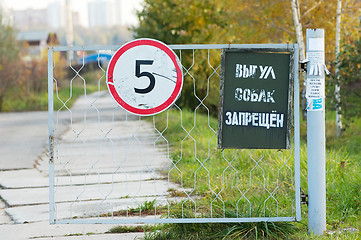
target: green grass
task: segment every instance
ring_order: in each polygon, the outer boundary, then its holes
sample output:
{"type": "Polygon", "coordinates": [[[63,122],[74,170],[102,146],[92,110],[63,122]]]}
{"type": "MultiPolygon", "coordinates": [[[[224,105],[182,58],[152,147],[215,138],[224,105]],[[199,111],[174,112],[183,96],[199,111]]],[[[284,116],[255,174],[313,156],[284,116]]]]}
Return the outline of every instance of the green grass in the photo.
{"type": "MultiPolygon", "coordinates": [[[[255,164],[249,160],[249,150],[227,150],[221,151],[216,148],[217,119],[211,117],[208,122],[208,116],[199,112],[179,111],[173,109],[168,112],[156,116],[152,119],[156,128],[166,136],[171,148],[171,156],[174,164],[168,174],[171,180],[180,184],[184,187],[194,189],[193,195],[199,197],[197,201],[198,214],[207,217],[211,216],[218,217],[274,216],[276,208],[279,215],[291,215],[286,207],[293,198],[292,181],[293,175],[288,171],[278,171],[277,169],[293,168],[292,160],[287,160],[289,156],[288,151],[279,152],[274,150],[253,150],[250,155],[255,159],[263,158],[260,164],[264,172],[257,168],[253,169],[253,174],[251,187],[248,198],[255,203],[251,208],[243,206],[235,201],[241,197],[235,186],[242,190],[242,183],[248,184],[249,173],[255,164]],[[279,202],[279,207],[272,204],[263,208],[262,204],[268,195],[263,189],[263,173],[267,183],[267,189],[275,189],[275,179],[279,179],[278,189],[275,193],[279,202]],[[217,194],[221,197],[223,201],[218,201],[217,194]],[[212,200],[212,209],[209,207],[212,200]]],[[[327,205],[327,230],[336,230],[351,227],[361,229],[361,160],[360,156],[361,130],[361,120],[355,120],[340,139],[335,139],[334,113],[330,112],[326,117],[327,150],[326,155],[327,205]]],[[[303,239],[361,239],[361,232],[351,233],[343,232],[339,234],[316,236],[308,234],[307,225],[307,206],[302,204],[302,221],[297,223],[257,223],[217,224],[165,224],[160,229],[146,234],[146,239],[303,239]]],[[[301,189],[307,193],[307,148],[305,131],[306,123],[301,121],[302,140],[301,145],[301,189]]],[[[188,201],[177,205],[170,213],[171,217],[194,217],[195,205],[188,201]]]]}
{"type": "Polygon", "coordinates": [[[260,222],[258,223],[211,223],[189,224],[166,224],[161,229],[149,231],[145,233],[145,240],[157,239],[157,240],[180,239],[195,240],[202,239],[263,239],[267,238],[272,239],[289,239],[291,233],[297,230],[291,223],[272,223],[260,222]]]}
{"type": "MultiPolygon", "coordinates": [[[[98,70],[97,71],[88,72],[83,74],[83,79],[77,76],[72,81],[64,79],[60,80],[54,84],[54,110],[64,110],[71,107],[78,97],[87,94],[100,90],[105,90],[106,88],[103,72],[98,70]]],[[[48,110],[48,94],[47,89],[37,93],[25,90],[18,87],[14,87],[8,90],[4,98],[3,109],[4,112],[29,111],[44,111],[48,110]]]]}
{"type": "Polygon", "coordinates": [[[15,87],[8,89],[4,97],[4,103],[3,101],[2,111],[5,112],[29,111],[43,110],[47,110],[48,104],[47,93],[44,92],[35,94],[36,93],[28,93],[24,94],[19,88],[15,87]]]}
{"type": "Polygon", "coordinates": [[[155,199],[151,201],[145,201],[144,203],[140,204],[135,208],[130,208],[126,210],[121,210],[117,211],[109,212],[106,214],[101,214],[100,217],[120,216],[135,216],[144,215],[142,216],[150,215],[154,215],[155,213],[160,214],[161,212],[165,212],[167,210],[163,207],[156,207],[155,205],[156,199],[155,199]]]}
{"type": "Polygon", "coordinates": [[[117,226],[110,229],[107,233],[123,233],[140,232],[146,232],[152,230],[150,229],[155,229],[150,226],[147,226],[138,225],[134,226],[117,226]]]}
{"type": "Polygon", "coordinates": [[[217,148],[217,132],[218,122],[216,118],[210,117],[208,122],[208,116],[199,112],[195,114],[189,111],[181,111],[172,110],[154,118],[155,127],[166,136],[171,148],[171,157],[173,161],[173,166],[167,174],[172,181],[180,184],[185,188],[193,189],[192,196],[198,197],[197,208],[191,200],[182,204],[189,210],[205,216],[219,215],[221,217],[226,214],[216,210],[218,205],[227,205],[228,210],[233,208],[233,212],[253,217],[266,216],[274,216],[278,210],[279,216],[288,216],[292,214],[293,186],[292,178],[293,174],[291,170],[293,163],[291,159],[292,151],[262,150],[226,150],[222,151],[217,148]],[[263,186],[266,180],[267,188],[276,196],[280,196],[278,205],[263,186]],[[241,196],[247,191],[246,198],[241,196]],[[252,172],[252,181],[250,181],[250,172],[252,172]],[[265,206],[262,204],[266,201],[265,206]]]}

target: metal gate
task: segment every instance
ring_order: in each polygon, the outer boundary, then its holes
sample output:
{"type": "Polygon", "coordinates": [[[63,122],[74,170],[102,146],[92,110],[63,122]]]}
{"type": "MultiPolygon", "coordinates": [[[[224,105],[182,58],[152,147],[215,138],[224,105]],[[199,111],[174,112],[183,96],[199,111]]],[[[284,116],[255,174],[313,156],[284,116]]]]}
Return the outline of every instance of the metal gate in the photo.
{"type": "Polygon", "coordinates": [[[175,104],[163,113],[150,117],[140,117],[129,114],[114,103],[107,90],[105,73],[108,58],[119,46],[85,47],[51,47],[48,53],[49,146],[49,183],[50,223],[182,223],[227,222],[294,221],[301,220],[300,201],[300,144],[299,119],[298,45],[284,44],[228,45],[170,45],[180,59],[183,67],[184,83],[181,95],[175,104]],[[285,50],[291,54],[295,73],[293,87],[293,115],[291,148],[287,150],[245,150],[217,149],[218,108],[221,60],[221,49],[236,49],[236,48],[285,50]]]}

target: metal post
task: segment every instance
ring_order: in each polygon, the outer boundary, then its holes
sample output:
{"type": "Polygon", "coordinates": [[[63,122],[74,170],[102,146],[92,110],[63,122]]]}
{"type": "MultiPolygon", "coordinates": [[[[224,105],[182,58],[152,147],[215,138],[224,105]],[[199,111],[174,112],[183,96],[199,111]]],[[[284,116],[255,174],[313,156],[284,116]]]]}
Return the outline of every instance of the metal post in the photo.
{"type": "Polygon", "coordinates": [[[318,235],[323,234],[326,229],[326,189],[325,166],[325,94],[324,85],[325,87],[325,67],[324,63],[325,59],[324,48],[324,29],[307,29],[306,35],[307,37],[307,52],[306,57],[309,61],[307,65],[307,83],[306,94],[308,102],[307,113],[307,145],[308,167],[308,228],[309,232],[318,235]]]}
{"type": "Polygon", "coordinates": [[[48,117],[49,139],[49,219],[51,224],[54,224],[54,209],[55,205],[54,196],[54,155],[53,147],[54,139],[54,133],[53,110],[54,106],[53,95],[53,67],[54,69],[53,60],[53,48],[49,48],[48,53],[48,117]]]}
{"type": "Polygon", "coordinates": [[[294,79],[294,132],[295,144],[294,148],[295,154],[294,156],[295,160],[295,186],[296,208],[296,219],[297,221],[301,221],[301,211],[300,207],[301,205],[300,200],[301,202],[300,191],[300,114],[299,116],[300,110],[299,112],[300,105],[299,101],[300,97],[299,84],[299,68],[298,64],[299,60],[299,46],[295,44],[294,53],[294,74],[295,72],[294,79]]]}

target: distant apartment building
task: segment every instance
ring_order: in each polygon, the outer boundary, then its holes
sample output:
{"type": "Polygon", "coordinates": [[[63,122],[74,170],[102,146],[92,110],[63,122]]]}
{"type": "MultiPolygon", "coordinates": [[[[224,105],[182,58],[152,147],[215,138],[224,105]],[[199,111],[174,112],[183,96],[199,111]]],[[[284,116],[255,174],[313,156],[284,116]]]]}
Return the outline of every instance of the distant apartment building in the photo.
{"type": "Polygon", "coordinates": [[[63,27],[65,27],[66,21],[66,17],[65,6],[64,2],[52,2],[48,4],[47,11],[48,26],[51,28],[56,29],[63,27]]]}
{"type": "Polygon", "coordinates": [[[89,26],[90,28],[95,27],[106,27],[110,26],[115,25],[115,5],[113,1],[99,0],[101,1],[93,1],[88,3],[88,20],[89,26]]]}
{"type": "MultiPolygon", "coordinates": [[[[55,29],[62,28],[66,26],[66,9],[64,1],[58,2],[52,2],[48,4],[47,11],[48,25],[51,29],[55,29]]],[[[72,18],[73,26],[79,26],[80,24],[80,19],[79,12],[74,12],[73,10],[72,14],[72,18]]]]}
{"type": "Polygon", "coordinates": [[[13,25],[13,18],[12,11],[6,7],[7,6],[2,3],[4,2],[0,0],[0,24],[9,25],[13,25]]]}
{"type": "MultiPolygon", "coordinates": [[[[6,9],[6,7],[2,0],[0,0],[0,13],[6,12],[7,18],[2,18],[1,21],[4,22],[5,20],[16,28],[21,31],[40,30],[54,31],[60,28],[65,28],[66,24],[66,8],[64,0],[48,0],[47,8],[41,9],[35,9],[31,7],[27,9],[19,10],[6,9]]],[[[130,19],[129,12],[125,12],[129,7],[134,5],[133,0],[89,0],[88,3],[84,2],[84,9],[79,12],[72,12],[72,22],[73,26],[104,27],[111,27],[115,25],[127,25],[130,19]]]]}
{"type": "Polygon", "coordinates": [[[29,9],[13,11],[13,23],[15,28],[23,30],[40,30],[46,26],[47,26],[47,13],[46,9],[35,9],[29,8],[29,9]]]}
{"type": "MultiPolygon", "coordinates": [[[[66,21],[65,4],[62,2],[56,1],[48,4],[48,7],[45,9],[34,9],[30,8],[23,10],[12,10],[12,25],[16,28],[22,31],[39,30],[52,30],[62,28],[66,26],[66,21]]],[[[72,14],[73,22],[74,27],[80,25],[79,12],[73,12],[72,14]]]]}

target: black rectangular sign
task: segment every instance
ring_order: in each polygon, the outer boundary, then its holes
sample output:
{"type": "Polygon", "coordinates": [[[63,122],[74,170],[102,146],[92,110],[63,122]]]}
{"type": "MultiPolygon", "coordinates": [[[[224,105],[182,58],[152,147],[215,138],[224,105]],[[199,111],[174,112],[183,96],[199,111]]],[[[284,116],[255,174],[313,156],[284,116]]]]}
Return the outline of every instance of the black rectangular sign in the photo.
{"type": "Polygon", "coordinates": [[[275,52],[258,49],[246,50],[248,49],[230,49],[222,51],[222,62],[220,96],[219,129],[218,138],[218,148],[245,149],[288,149],[290,146],[291,118],[293,70],[292,52],[286,51],[279,51],[275,52]]]}

